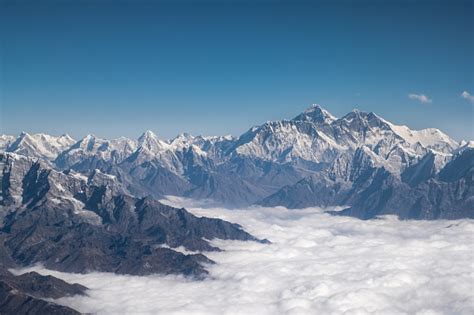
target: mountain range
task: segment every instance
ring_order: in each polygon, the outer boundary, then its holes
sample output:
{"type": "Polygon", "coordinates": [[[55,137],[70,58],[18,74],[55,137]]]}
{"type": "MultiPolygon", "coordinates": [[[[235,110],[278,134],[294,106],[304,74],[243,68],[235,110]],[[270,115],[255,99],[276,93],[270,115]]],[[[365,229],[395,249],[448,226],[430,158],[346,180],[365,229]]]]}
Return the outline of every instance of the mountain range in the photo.
{"type": "Polygon", "coordinates": [[[47,268],[67,272],[101,271],[135,275],[164,274],[177,274],[198,279],[206,278],[208,265],[215,263],[205,256],[205,252],[221,250],[208,242],[214,238],[268,243],[249,234],[238,225],[223,220],[194,216],[186,210],[168,206],[156,200],[170,195],[209,200],[228,207],[238,207],[251,205],[282,206],[295,209],[315,206],[344,209],[328,213],[369,219],[386,214],[396,215],[402,219],[445,219],[474,218],[474,142],[457,142],[437,129],[412,130],[407,127],[393,124],[375,114],[354,110],[341,118],[337,118],[317,104],[290,120],[272,121],[251,128],[239,137],[225,136],[206,137],[181,134],[171,140],[162,140],[149,130],[135,140],[122,137],[110,140],[88,135],[78,141],[67,135],[58,136],[22,133],[18,136],[0,135],[0,313],[77,314],[75,310],[52,303],[49,299],[78,294],[87,294],[87,288],[35,273],[16,275],[8,270],[40,263],[47,268]]]}
{"type": "Polygon", "coordinates": [[[194,136],[185,133],[169,140],[162,140],[149,130],[136,139],[121,138],[110,140],[89,135],[77,141],[66,135],[58,137],[42,134],[22,134],[16,137],[6,135],[0,136],[0,151],[35,158],[46,166],[60,172],[70,172],[92,182],[101,176],[116,186],[120,185],[122,192],[137,197],[151,196],[156,199],[169,195],[182,196],[197,199],[208,199],[229,207],[239,207],[254,204],[295,208],[315,206],[345,206],[347,210],[340,213],[367,219],[382,214],[395,214],[401,218],[424,219],[473,217],[473,142],[457,142],[436,128],[416,130],[389,122],[375,114],[354,110],[339,119],[318,105],[314,105],[290,120],[272,121],[251,128],[239,137],[225,136],[194,136]],[[446,176],[450,172],[460,172],[460,176],[446,176]]]}

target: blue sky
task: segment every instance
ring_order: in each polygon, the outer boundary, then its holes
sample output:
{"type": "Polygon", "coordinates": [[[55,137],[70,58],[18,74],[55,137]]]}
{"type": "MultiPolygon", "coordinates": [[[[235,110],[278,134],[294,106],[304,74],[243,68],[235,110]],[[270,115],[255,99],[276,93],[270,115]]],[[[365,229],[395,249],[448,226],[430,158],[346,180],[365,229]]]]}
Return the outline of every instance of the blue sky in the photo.
{"type": "Polygon", "coordinates": [[[181,132],[206,135],[229,134],[238,135],[253,125],[269,120],[291,118],[313,103],[319,103],[338,117],[355,108],[375,112],[389,120],[415,128],[438,127],[456,139],[474,139],[474,102],[464,91],[474,96],[474,6],[472,1],[354,1],[329,2],[223,1],[30,1],[2,1],[0,5],[1,65],[1,118],[0,133],[17,134],[22,131],[58,134],[68,133],[78,138],[90,132],[104,137],[128,136],[135,137],[149,128],[165,139],[181,132]]]}

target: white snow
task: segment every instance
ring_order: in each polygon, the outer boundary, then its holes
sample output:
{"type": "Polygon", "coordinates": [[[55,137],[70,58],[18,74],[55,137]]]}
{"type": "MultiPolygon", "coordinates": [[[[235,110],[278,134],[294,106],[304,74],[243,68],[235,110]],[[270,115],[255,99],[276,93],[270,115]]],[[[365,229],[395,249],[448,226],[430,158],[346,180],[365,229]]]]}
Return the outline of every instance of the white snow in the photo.
{"type": "Polygon", "coordinates": [[[10,135],[0,135],[0,151],[5,151],[8,146],[15,140],[15,137],[10,135]]]}
{"type": "Polygon", "coordinates": [[[66,135],[57,137],[41,133],[31,135],[24,132],[13,142],[12,142],[8,148],[9,151],[29,156],[44,158],[48,160],[52,160],[56,158],[60,152],[65,150],[75,142],[70,136],[66,135]]]}
{"type": "Polygon", "coordinates": [[[445,134],[439,130],[435,128],[430,128],[419,130],[410,130],[407,126],[401,125],[397,125],[390,123],[388,123],[394,132],[410,144],[415,145],[413,144],[419,143],[426,147],[438,145],[447,144],[454,148],[458,146],[458,143],[445,134]]]}

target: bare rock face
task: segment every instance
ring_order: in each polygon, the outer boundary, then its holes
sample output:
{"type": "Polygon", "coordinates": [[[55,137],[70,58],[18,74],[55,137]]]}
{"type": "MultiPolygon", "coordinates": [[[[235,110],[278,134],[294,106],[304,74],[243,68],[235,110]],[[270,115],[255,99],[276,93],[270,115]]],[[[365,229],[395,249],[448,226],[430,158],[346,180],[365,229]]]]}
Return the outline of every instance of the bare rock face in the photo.
{"type": "Polygon", "coordinates": [[[1,267],[0,272],[0,276],[2,277],[2,281],[6,283],[13,288],[26,294],[34,296],[38,298],[51,298],[55,299],[66,296],[82,295],[86,294],[87,287],[77,284],[70,284],[64,281],[51,276],[44,276],[34,272],[30,272],[15,276],[5,269],[1,267]]]}
{"type": "Polygon", "coordinates": [[[3,281],[0,280],[0,312],[3,314],[65,314],[80,314],[80,313],[68,307],[60,305],[40,299],[34,297],[26,294],[21,293],[3,281]]]}
{"type": "Polygon", "coordinates": [[[329,206],[334,205],[349,206],[344,210],[333,214],[354,216],[363,219],[367,219],[386,214],[393,214],[402,219],[447,219],[474,218],[474,149],[466,149],[458,154],[448,163],[438,171],[436,157],[433,153],[429,153],[417,163],[408,168],[399,175],[388,171],[367,155],[363,158],[358,158],[356,153],[351,161],[341,164],[346,167],[335,174],[330,170],[302,180],[296,184],[285,187],[278,192],[262,200],[260,204],[268,206],[282,205],[292,208],[298,208],[312,206],[329,206]]]}
{"type": "Polygon", "coordinates": [[[66,296],[82,295],[86,294],[87,288],[78,284],[70,284],[54,277],[50,276],[43,276],[35,272],[31,272],[16,276],[11,273],[2,266],[0,266],[0,314],[80,314],[69,307],[62,306],[45,300],[50,298],[55,299],[66,296]]]}
{"type": "Polygon", "coordinates": [[[180,274],[200,278],[206,275],[205,265],[213,263],[201,253],[187,255],[172,249],[181,246],[190,251],[201,252],[219,250],[207,241],[215,238],[248,241],[260,241],[246,232],[238,225],[221,220],[194,216],[184,209],[178,209],[164,205],[149,197],[138,198],[128,195],[114,176],[98,173],[86,179],[73,173],[56,171],[34,160],[7,153],[0,156],[3,168],[2,174],[2,210],[4,218],[0,232],[1,248],[6,258],[19,265],[43,264],[48,268],[69,272],[77,272],[100,271],[139,275],[158,273],[165,274],[180,274]]]}

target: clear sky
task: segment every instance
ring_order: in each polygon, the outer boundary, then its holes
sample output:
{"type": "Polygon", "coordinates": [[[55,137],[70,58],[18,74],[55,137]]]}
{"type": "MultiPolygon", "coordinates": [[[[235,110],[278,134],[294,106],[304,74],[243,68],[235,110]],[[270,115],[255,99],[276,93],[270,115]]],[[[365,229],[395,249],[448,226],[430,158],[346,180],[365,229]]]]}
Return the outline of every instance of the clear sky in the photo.
{"type": "Polygon", "coordinates": [[[413,128],[438,127],[456,139],[474,139],[474,1],[338,1],[334,2],[220,1],[35,1],[18,1],[0,0],[1,74],[0,133],[17,134],[22,131],[58,134],[68,133],[78,138],[90,133],[105,137],[129,136],[136,137],[146,129],[154,130],[160,137],[168,138],[182,132],[208,135],[239,134],[256,124],[275,119],[291,118],[313,103],[319,103],[338,117],[355,108],[374,112],[396,123],[403,123],[413,128]]]}

